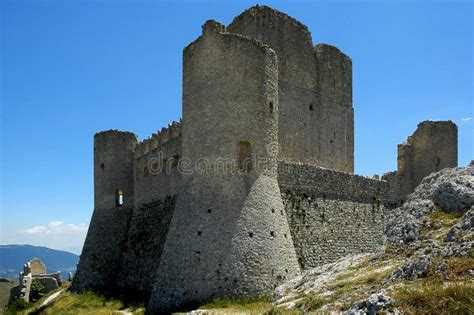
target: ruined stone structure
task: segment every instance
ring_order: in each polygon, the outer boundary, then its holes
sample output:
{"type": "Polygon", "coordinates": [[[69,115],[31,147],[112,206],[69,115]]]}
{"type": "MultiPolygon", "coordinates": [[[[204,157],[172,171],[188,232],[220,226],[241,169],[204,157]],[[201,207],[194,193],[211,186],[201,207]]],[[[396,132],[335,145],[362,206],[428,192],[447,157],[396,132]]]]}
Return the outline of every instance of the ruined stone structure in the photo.
{"type": "Polygon", "coordinates": [[[457,135],[457,126],[451,121],[442,121],[436,122],[430,121],[426,121],[419,124],[414,134],[410,136],[406,142],[398,145],[398,172],[400,187],[400,197],[404,198],[416,188],[423,178],[432,173],[448,167],[456,167],[458,159],[457,135]]]}
{"type": "MultiPolygon", "coordinates": [[[[215,21],[208,21],[203,26],[203,34],[183,50],[183,118],[139,143],[134,133],[110,130],[97,133],[94,138],[94,212],[73,285],[74,290],[118,290],[149,299],[149,310],[159,312],[181,309],[216,297],[252,297],[268,295],[276,285],[308,268],[333,261],[347,254],[374,251],[381,245],[384,213],[400,200],[400,180],[396,172],[381,180],[354,175],[354,124],[353,120],[351,59],[336,48],[325,44],[313,46],[311,35],[305,26],[285,14],[264,6],[256,6],[245,11],[227,27],[215,21]]],[[[421,156],[436,153],[412,144],[423,155],[414,154],[409,162],[416,166],[421,156]]],[[[429,143],[438,136],[427,129],[422,140],[429,143]]]]}
{"type": "Polygon", "coordinates": [[[10,290],[10,301],[17,299],[22,299],[27,302],[31,301],[30,300],[30,293],[33,279],[37,281],[43,285],[45,294],[56,289],[62,284],[61,275],[59,271],[55,272],[56,273],[47,274],[46,266],[41,260],[37,258],[33,258],[33,259],[25,263],[23,267],[23,271],[19,273],[19,284],[10,290]]]}

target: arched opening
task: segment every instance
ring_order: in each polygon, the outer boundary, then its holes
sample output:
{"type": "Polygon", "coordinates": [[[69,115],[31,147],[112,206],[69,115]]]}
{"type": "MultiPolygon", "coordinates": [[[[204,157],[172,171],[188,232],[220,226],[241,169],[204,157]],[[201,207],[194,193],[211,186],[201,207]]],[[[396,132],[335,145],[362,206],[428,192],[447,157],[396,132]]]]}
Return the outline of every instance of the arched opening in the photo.
{"type": "Polygon", "coordinates": [[[123,193],[122,189],[117,189],[116,192],[115,201],[116,199],[116,207],[121,207],[123,205],[124,201],[123,193]]]}

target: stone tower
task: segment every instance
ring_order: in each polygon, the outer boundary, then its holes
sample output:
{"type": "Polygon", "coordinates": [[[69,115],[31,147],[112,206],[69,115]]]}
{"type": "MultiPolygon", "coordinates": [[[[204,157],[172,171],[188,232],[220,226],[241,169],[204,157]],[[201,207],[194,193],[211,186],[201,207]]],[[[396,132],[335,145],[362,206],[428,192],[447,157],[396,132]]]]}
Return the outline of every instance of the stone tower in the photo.
{"type": "Polygon", "coordinates": [[[298,274],[299,268],[277,181],[278,103],[278,64],[275,52],[269,47],[257,41],[236,34],[226,33],[224,26],[214,21],[208,21],[203,27],[203,35],[184,50],[183,63],[183,159],[187,159],[195,167],[189,174],[184,176],[158,270],[156,282],[150,301],[150,310],[155,311],[166,311],[186,304],[190,305],[216,297],[255,297],[269,294],[277,284],[298,274]]]}
{"type": "Polygon", "coordinates": [[[398,169],[397,173],[400,187],[400,197],[404,198],[413,191],[419,185],[423,178],[432,173],[448,167],[456,167],[458,163],[458,133],[457,126],[451,121],[425,121],[417,125],[416,131],[408,139],[405,143],[398,145],[398,169]]]}
{"type": "Polygon", "coordinates": [[[280,147],[279,159],[283,160],[313,164],[332,169],[354,173],[354,116],[352,104],[352,60],[337,48],[326,44],[320,44],[313,46],[311,34],[305,25],[291,17],[270,7],[257,5],[245,11],[234,19],[228,27],[229,32],[243,35],[257,40],[269,46],[275,51],[279,61],[279,85],[278,89],[279,109],[278,135],[280,147]]]}
{"type": "Polygon", "coordinates": [[[133,174],[133,153],[137,140],[134,133],[110,130],[97,133],[94,137],[94,210],[91,222],[78,266],[73,286],[74,290],[98,290],[112,288],[121,260],[123,248],[127,237],[128,225],[134,204],[133,197],[134,193],[133,174]]]}

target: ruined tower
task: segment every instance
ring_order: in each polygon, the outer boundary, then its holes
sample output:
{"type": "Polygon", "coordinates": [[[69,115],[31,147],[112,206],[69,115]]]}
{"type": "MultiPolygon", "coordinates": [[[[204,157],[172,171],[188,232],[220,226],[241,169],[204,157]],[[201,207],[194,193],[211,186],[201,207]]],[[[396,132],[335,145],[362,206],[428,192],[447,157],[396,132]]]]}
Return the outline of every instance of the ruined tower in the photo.
{"type": "Polygon", "coordinates": [[[425,121],[417,125],[416,131],[408,139],[405,143],[398,145],[398,169],[397,174],[400,187],[400,197],[403,198],[414,191],[414,190],[420,183],[422,179],[432,173],[448,167],[456,167],[458,163],[458,159],[457,126],[451,121],[425,121]]]}
{"type": "Polygon", "coordinates": [[[217,22],[209,20],[203,27],[203,35],[185,49],[183,55],[183,158],[196,167],[189,174],[184,175],[159,267],[155,286],[150,302],[150,309],[157,311],[166,311],[183,305],[201,302],[214,297],[250,297],[270,294],[274,287],[286,278],[290,278],[298,274],[299,268],[277,181],[278,101],[278,64],[276,54],[270,47],[249,38],[225,32],[225,27],[217,22]]]}

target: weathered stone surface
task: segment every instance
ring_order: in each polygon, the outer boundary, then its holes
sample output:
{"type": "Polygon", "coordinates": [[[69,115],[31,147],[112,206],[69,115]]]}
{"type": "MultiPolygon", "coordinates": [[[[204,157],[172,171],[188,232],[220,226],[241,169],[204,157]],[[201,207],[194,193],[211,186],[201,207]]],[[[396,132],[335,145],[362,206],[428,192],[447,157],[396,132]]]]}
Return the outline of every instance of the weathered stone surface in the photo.
{"type": "Polygon", "coordinates": [[[391,281],[403,279],[409,280],[413,280],[424,277],[427,273],[430,266],[432,262],[432,257],[429,255],[424,255],[414,260],[410,260],[401,267],[399,267],[390,275],[389,280],[391,281]]]}
{"type": "Polygon", "coordinates": [[[35,277],[34,279],[38,281],[44,286],[45,292],[46,293],[56,289],[59,288],[59,285],[56,279],[52,277],[35,277]]]}
{"type": "Polygon", "coordinates": [[[469,186],[466,185],[468,183],[460,182],[462,183],[454,182],[445,182],[438,186],[438,188],[432,193],[431,198],[434,204],[442,209],[446,212],[463,212],[471,206],[474,202],[474,191],[473,187],[469,187],[474,184],[471,182],[469,186]]]}
{"type": "Polygon", "coordinates": [[[255,6],[238,15],[227,28],[228,32],[239,34],[255,39],[269,46],[276,54],[279,60],[278,69],[278,141],[280,149],[279,159],[317,165],[350,173],[354,173],[354,112],[352,106],[352,59],[337,48],[326,44],[313,45],[311,35],[306,26],[286,14],[265,6],[255,6]]]}
{"type": "Polygon", "coordinates": [[[277,180],[277,152],[269,149],[277,142],[278,78],[277,56],[272,49],[258,41],[232,33],[221,33],[212,31],[204,34],[184,50],[183,119],[184,126],[182,158],[194,164],[203,159],[207,161],[209,171],[183,176],[181,189],[170,224],[149,305],[151,310],[161,312],[219,297],[251,297],[267,295],[286,278],[296,276],[300,271],[284,211],[277,180]],[[222,171],[218,168],[220,160],[236,160],[243,149],[245,143],[246,152],[267,161],[266,167],[258,167],[255,163],[251,169],[232,172],[222,171]],[[203,140],[203,135],[219,134],[208,139],[207,145],[195,145],[203,140]],[[248,129],[249,125],[260,126],[265,129],[264,134],[255,128],[248,129]],[[206,89],[202,89],[202,82],[206,82],[206,89]]]}
{"type": "MultiPolygon", "coordinates": [[[[456,168],[448,168],[432,174],[426,177],[416,189],[415,192],[409,195],[405,204],[389,213],[386,220],[386,227],[385,232],[389,242],[394,243],[407,243],[418,239],[420,234],[421,222],[420,218],[425,215],[440,209],[446,212],[452,212],[454,211],[464,213],[474,204],[474,166],[467,166],[456,168]]],[[[470,221],[470,219],[466,219],[466,222],[470,221]]]]}
{"type": "Polygon", "coordinates": [[[38,258],[34,258],[29,262],[30,266],[32,275],[35,275],[46,274],[46,267],[44,263],[39,259],[38,258]]]}
{"type": "Polygon", "coordinates": [[[391,307],[393,303],[393,299],[386,295],[382,293],[374,293],[369,298],[352,303],[350,310],[346,313],[351,315],[360,314],[375,314],[380,311],[385,310],[390,307],[391,307]]]}
{"type": "Polygon", "coordinates": [[[457,137],[458,130],[456,125],[451,121],[425,121],[419,124],[414,134],[409,137],[406,143],[398,145],[398,166],[397,179],[400,186],[400,198],[404,199],[409,194],[419,185],[423,178],[434,172],[447,168],[457,167],[458,150],[457,137]]]}

